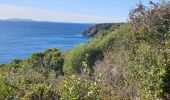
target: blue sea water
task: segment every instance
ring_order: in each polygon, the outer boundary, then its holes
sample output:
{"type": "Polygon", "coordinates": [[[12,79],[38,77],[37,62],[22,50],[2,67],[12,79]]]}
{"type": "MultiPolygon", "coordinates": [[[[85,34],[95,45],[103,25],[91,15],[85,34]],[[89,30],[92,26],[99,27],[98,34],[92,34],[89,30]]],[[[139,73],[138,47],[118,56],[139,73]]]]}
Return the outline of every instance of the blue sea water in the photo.
{"type": "Polygon", "coordinates": [[[85,36],[84,35],[83,37],[82,32],[89,27],[90,27],[90,24],[83,24],[63,23],[43,22],[33,22],[9,21],[0,21],[0,64],[8,63],[14,59],[25,59],[29,57],[32,53],[43,51],[49,48],[57,48],[60,50],[66,50],[72,48],[77,45],[85,42],[90,38],[85,36]]]}

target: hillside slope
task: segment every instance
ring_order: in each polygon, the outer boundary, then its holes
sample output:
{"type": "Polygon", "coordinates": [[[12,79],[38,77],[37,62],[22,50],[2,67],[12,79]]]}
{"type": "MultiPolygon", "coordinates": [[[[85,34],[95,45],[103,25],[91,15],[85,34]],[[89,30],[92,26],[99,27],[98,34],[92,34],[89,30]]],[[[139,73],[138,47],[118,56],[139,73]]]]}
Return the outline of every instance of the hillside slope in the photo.
{"type": "MultiPolygon", "coordinates": [[[[0,99],[15,99],[38,100],[109,100],[134,100],[139,99],[143,100],[170,99],[170,76],[170,34],[170,18],[169,14],[170,10],[170,2],[166,2],[159,4],[152,3],[150,9],[142,9],[145,7],[141,4],[130,13],[129,22],[118,27],[109,28],[104,35],[97,35],[86,43],[64,52],[61,52],[56,49],[50,49],[44,52],[36,53],[26,60],[15,60],[9,64],[1,65],[0,72],[0,99]]],[[[104,29],[100,29],[99,34],[104,29]]]]}
{"type": "Polygon", "coordinates": [[[110,29],[115,29],[124,23],[104,23],[102,24],[96,24],[92,26],[88,29],[83,32],[83,35],[93,37],[97,35],[104,35],[110,31],[112,30],[110,29]]]}

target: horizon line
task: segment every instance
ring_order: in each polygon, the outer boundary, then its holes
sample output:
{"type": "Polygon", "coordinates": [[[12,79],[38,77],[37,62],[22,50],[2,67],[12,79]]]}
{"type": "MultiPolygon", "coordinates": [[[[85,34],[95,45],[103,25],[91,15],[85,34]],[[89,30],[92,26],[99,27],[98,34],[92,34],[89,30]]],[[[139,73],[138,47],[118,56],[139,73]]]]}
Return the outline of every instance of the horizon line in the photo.
{"type": "Polygon", "coordinates": [[[41,20],[28,19],[22,18],[0,18],[0,21],[10,21],[23,22],[43,22],[56,23],[67,23],[80,24],[98,24],[111,23],[125,23],[128,21],[116,22],[100,22],[102,23],[98,22],[94,23],[86,22],[75,22],[67,21],[69,22],[65,21],[55,21],[41,20]]]}

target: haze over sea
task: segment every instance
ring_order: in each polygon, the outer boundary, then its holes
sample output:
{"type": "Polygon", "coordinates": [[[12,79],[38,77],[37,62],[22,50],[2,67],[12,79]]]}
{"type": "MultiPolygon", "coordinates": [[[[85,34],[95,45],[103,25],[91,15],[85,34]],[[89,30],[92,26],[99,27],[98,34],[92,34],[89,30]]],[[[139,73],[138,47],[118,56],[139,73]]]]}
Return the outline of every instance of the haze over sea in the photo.
{"type": "Polygon", "coordinates": [[[64,23],[44,22],[24,21],[0,21],[0,64],[3,64],[8,63],[14,59],[25,59],[29,57],[32,53],[39,52],[43,51],[49,48],[57,48],[60,50],[66,50],[72,48],[77,45],[86,42],[89,38],[85,36],[82,35],[82,32],[90,26],[90,24],[84,24],[64,23]]]}

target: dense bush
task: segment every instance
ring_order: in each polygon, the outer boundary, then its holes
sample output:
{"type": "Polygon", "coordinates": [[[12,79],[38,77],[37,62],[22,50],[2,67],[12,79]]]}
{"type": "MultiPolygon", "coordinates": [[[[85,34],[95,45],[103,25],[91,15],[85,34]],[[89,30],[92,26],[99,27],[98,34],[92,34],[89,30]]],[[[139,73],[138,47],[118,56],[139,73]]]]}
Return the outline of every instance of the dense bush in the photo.
{"type": "Polygon", "coordinates": [[[33,54],[31,56],[27,61],[27,63],[34,67],[34,68],[38,69],[42,67],[47,68],[49,70],[54,70],[58,72],[60,74],[62,74],[62,71],[63,59],[60,51],[56,49],[49,49],[44,52],[41,52],[33,54]]]}
{"type": "Polygon", "coordinates": [[[1,75],[0,82],[0,99],[4,99],[2,100],[9,99],[13,99],[15,95],[14,94],[15,88],[14,88],[10,86],[6,84],[8,83],[5,83],[5,81],[2,77],[1,75]]]}
{"type": "Polygon", "coordinates": [[[105,36],[101,36],[94,38],[88,42],[73,49],[67,52],[66,51],[66,56],[65,56],[63,69],[66,74],[68,74],[81,73],[83,65],[84,57],[85,59],[87,54],[88,55],[87,62],[88,60],[88,65],[92,70],[93,68],[91,67],[93,67],[96,61],[104,59],[103,58],[103,53],[110,50],[111,46],[111,45],[114,41],[114,37],[113,36],[112,38],[113,34],[109,34],[105,36]]]}
{"type": "Polygon", "coordinates": [[[131,98],[135,99],[139,98],[144,99],[154,99],[159,98],[162,90],[163,81],[162,77],[166,69],[162,68],[162,67],[160,62],[164,59],[162,55],[159,51],[159,47],[156,46],[158,45],[151,44],[153,45],[150,44],[146,41],[142,39],[139,40],[140,37],[134,33],[130,31],[132,29],[131,28],[127,26],[123,26],[119,29],[122,29],[109,34],[115,41],[112,45],[112,50],[111,50],[109,55],[103,57],[105,58],[101,66],[100,64],[95,67],[95,73],[102,73],[102,81],[104,85],[108,87],[109,93],[108,91],[106,95],[104,95],[107,99],[108,97],[112,98],[116,98],[120,99],[125,98],[131,98]],[[115,90],[120,92],[115,94],[115,90]]]}
{"type": "Polygon", "coordinates": [[[31,93],[27,93],[27,95],[22,99],[33,100],[59,100],[60,98],[60,96],[56,93],[57,92],[52,89],[48,87],[42,86],[38,87],[37,85],[34,89],[34,90],[31,91],[31,93]]]}
{"type": "Polygon", "coordinates": [[[14,98],[17,99],[17,98],[19,99],[27,97],[29,95],[34,94],[33,91],[36,93],[37,92],[33,90],[36,90],[39,86],[43,85],[47,87],[52,91],[55,86],[56,88],[57,80],[56,75],[54,71],[49,72],[49,71],[43,68],[40,69],[42,70],[37,71],[32,68],[32,67],[26,65],[19,68],[12,69],[1,73],[1,76],[4,81],[1,82],[4,82],[0,85],[5,87],[2,88],[0,89],[6,88],[4,89],[8,92],[1,92],[7,95],[10,97],[14,95],[14,98]],[[10,92],[9,90],[10,88],[10,92]]]}
{"type": "Polygon", "coordinates": [[[170,24],[170,1],[163,0],[161,4],[157,3],[155,3],[151,1],[150,2],[151,7],[148,8],[143,5],[140,3],[135,9],[131,11],[129,15],[130,15],[130,22],[132,26],[132,28],[134,32],[138,32],[141,28],[145,28],[149,31],[147,35],[155,39],[154,43],[156,43],[156,42],[162,45],[164,45],[165,41],[170,38],[170,28],[169,30],[170,24]]]}
{"type": "Polygon", "coordinates": [[[80,77],[78,77],[74,75],[66,77],[65,78],[63,84],[63,89],[60,90],[61,94],[61,100],[100,100],[100,94],[99,96],[100,90],[100,89],[98,85],[99,80],[100,82],[99,77],[95,82],[93,81],[88,80],[84,79],[83,79],[80,77]]]}
{"type": "Polygon", "coordinates": [[[44,52],[36,53],[32,55],[31,56],[28,60],[20,60],[16,59],[11,62],[10,64],[2,65],[0,66],[2,66],[0,70],[1,81],[0,86],[0,99],[11,99],[9,98],[18,99],[35,99],[40,100],[45,99],[43,100],[50,99],[56,100],[56,98],[59,98],[57,94],[53,89],[56,88],[56,84],[58,83],[57,76],[62,74],[62,63],[63,63],[60,50],[54,49],[49,49],[44,52]]]}
{"type": "MultiPolygon", "coordinates": [[[[169,94],[170,92],[169,88],[169,84],[168,84],[170,79],[166,76],[169,76],[169,65],[170,67],[169,58],[169,47],[167,46],[168,42],[170,39],[170,2],[168,1],[164,1],[160,4],[154,3],[150,1],[151,7],[149,8],[146,7],[141,4],[138,5],[136,9],[133,10],[130,14],[130,21],[132,28],[133,32],[134,32],[138,35],[134,35],[137,37],[138,41],[138,45],[133,47],[135,55],[133,53],[133,57],[131,57],[133,60],[135,62],[130,65],[134,65],[133,69],[137,69],[133,71],[131,71],[132,73],[136,71],[136,76],[139,75],[141,82],[144,82],[138,87],[145,88],[147,89],[143,89],[143,93],[149,90],[150,93],[143,94],[146,98],[146,94],[148,94],[148,98],[154,97],[153,98],[153,99],[160,96],[162,94],[163,98],[167,98],[166,99],[170,98],[169,94]],[[140,69],[143,65],[144,69],[140,69]],[[146,73],[141,73],[141,72],[145,72],[146,73]],[[140,67],[137,66],[142,66],[140,67]],[[164,88],[161,87],[163,86],[164,88]]],[[[136,86],[140,84],[138,82],[136,86]]]]}
{"type": "Polygon", "coordinates": [[[157,4],[150,2],[152,6],[148,9],[141,4],[130,13],[130,18],[129,23],[123,25],[116,29],[111,29],[107,31],[108,33],[103,36],[99,35],[93,38],[86,43],[64,52],[63,54],[56,49],[50,49],[44,52],[36,53],[26,60],[15,60],[9,64],[0,65],[0,99],[29,99],[44,100],[48,99],[57,100],[59,99],[64,100],[96,100],[98,99],[107,100],[137,99],[148,100],[165,99],[170,100],[170,32],[170,2],[164,2],[160,4],[157,4]],[[101,75],[99,82],[98,75],[101,75]],[[69,75],[71,74],[77,74],[75,75],[69,75]],[[64,76],[62,76],[64,71],[64,76]]]}

